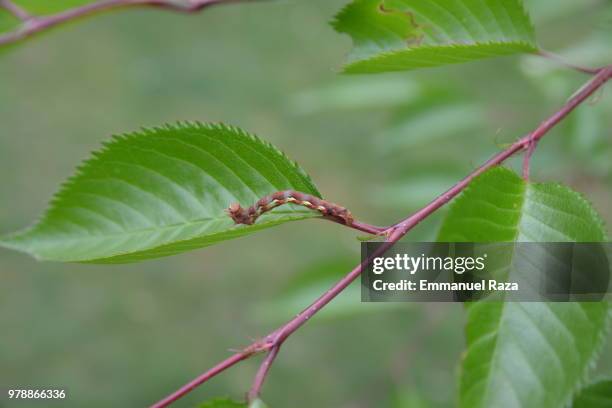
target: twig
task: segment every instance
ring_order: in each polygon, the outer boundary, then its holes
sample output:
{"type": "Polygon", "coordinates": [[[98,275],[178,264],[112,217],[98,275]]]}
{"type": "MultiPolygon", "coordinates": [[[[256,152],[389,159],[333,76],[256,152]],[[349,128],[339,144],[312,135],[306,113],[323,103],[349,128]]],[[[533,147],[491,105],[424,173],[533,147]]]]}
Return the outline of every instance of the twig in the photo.
{"type": "Polygon", "coordinates": [[[254,353],[249,353],[244,351],[235,354],[215,366],[209,370],[183,386],[179,389],[151,406],[151,408],[161,408],[169,405],[194,389],[211,378],[231,367],[241,361],[250,357],[254,353]]]}
{"type": "Polygon", "coordinates": [[[568,68],[573,69],[580,72],[593,75],[596,74],[604,68],[592,68],[580,66],[569,62],[565,60],[560,56],[556,54],[544,50],[540,50],[536,54],[540,56],[556,62],[568,68]]]}
{"type": "Polygon", "coordinates": [[[369,264],[374,257],[378,256],[388,250],[394,244],[391,242],[386,242],[386,244],[382,245],[367,259],[363,261],[331,288],[322,295],[314,302],[295,317],[285,324],[272,332],[263,338],[249,345],[246,349],[231,356],[217,365],[212,369],[206,372],[163,399],[151,406],[151,408],[163,408],[187,394],[195,388],[226,369],[232,366],[238,362],[254,355],[259,352],[268,351],[274,347],[279,346],[294,332],[313,317],[317,312],[331,301],[357,278],[365,265],[369,264]]]}
{"type": "Polygon", "coordinates": [[[11,0],[0,0],[0,8],[4,8],[20,20],[25,21],[31,19],[30,14],[20,6],[11,0]]]}
{"type": "Polygon", "coordinates": [[[530,180],[530,169],[531,159],[534,152],[537,146],[537,141],[530,140],[525,151],[523,159],[523,164],[522,168],[523,174],[523,178],[526,182],[530,180]]]}
{"type": "MultiPolygon", "coordinates": [[[[243,351],[232,356],[154,405],[151,408],[163,408],[180,398],[209,379],[240,361],[250,357],[259,351],[269,351],[279,347],[287,338],[304,324],[355,280],[359,277],[364,267],[375,257],[385,252],[404,236],[410,230],[465,189],[473,179],[486,171],[500,164],[517,153],[528,149],[533,143],[537,143],[544,135],[612,77],[612,65],[602,69],[588,82],[559,110],[538,126],[534,131],[518,140],[505,150],[494,156],[433,201],[409,217],[386,229],[387,240],[367,259],[362,262],[308,307],[294,318],[261,340],[257,341],[243,351]]],[[[255,391],[251,390],[250,395],[254,392],[258,393],[263,382],[278,351],[273,354],[269,354],[264,361],[265,366],[260,367],[254,385],[255,391]]]]}
{"type": "Polygon", "coordinates": [[[247,400],[251,402],[259,397],[262,386],[274,360],[279,352],[281,345],[279,344],[272,347],[263,361],[254,379],[252,387],[247,396],[247,400]]]}
{"type": "MultiPolygon", "coordinates": [[[[142,7],[149,7],[166,9],[184,13],[193,13],[201,10],[207,7],[223,3],[231,3],[250,0],[100,0],[55,14],[44,16],[30,16],[24,10],[18,11],[25,18],[19,17],[25,22],[20,27],[13,31],[0,36],[0,45],[4,45],[23,40],[35,34],[49,29],[56,26],[85,16],[114,9],[118,9],[142,7]]],[[[0,4],[15,14],[16,9],[10,8],[12,3],[8,0],[1,0],[0,4]]]]}

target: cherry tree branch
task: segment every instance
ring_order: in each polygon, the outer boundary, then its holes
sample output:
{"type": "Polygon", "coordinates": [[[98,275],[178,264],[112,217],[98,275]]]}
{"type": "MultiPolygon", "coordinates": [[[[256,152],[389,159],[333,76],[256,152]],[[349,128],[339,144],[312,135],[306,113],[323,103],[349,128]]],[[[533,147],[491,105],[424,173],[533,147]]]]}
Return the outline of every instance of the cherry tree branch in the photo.
{"type": "Polygon", "coordinates": [[[254,353],[248,353],[246,350],[233,355],[225,360],[221,362],[193,380],[186,384],[176,391],[151,406],[151,408],[157,408],[166,407],[191,391],[211,378],[231,367],[241,361],[250,357],[254,353]]]}
{"type": "Polygon", "coordinates": [[[152,406],[152,408],[162,408],[177,400],[208,380],[231,366],[260,352],[268,351],[267,355],[258,371],[249,395],[250,400],[257,397],[273,362],[277,356],[280,347],[286,339],[308,321],[320,310],[338,295],[355,280],[359,277],[362,271],[371,261],[375,257],[385,252],[403,237],[409,231],[461,192],[478,176],[488,170],[501,164],[511,157],[520,152],[535,148],[535,144],[557,124],[607,82],[612,76],[612,65],[598,70],[597,74],[581,88],[556,112],[541,123],[535,130],[519,139],[509,147],[495,155],[459,182],[424,207],[408,217],[385,229],[386,241],[369,258],[363,261],[297,316],[263,338],[253,343],[243,350],[233,355],[152,406]]]}
{"type": "Polygon", "coordinates": [[[247,396],[247,400],[251,402],[259,397],[261,389],[272,364],[278,353],[280,349],[281,345],[279,344],[272,347],[263,361],[254,379],[252,387],[247,396]]]}
{"type": "Polygon", "coordinates": [[[29,14],[10,0],[0,0],[0,8],[4,8],[23,21],[23,24],[13,31],[0,35],[0,46],[17,42],[30,37],[35,34],[48,30],[53,27],[90,15],[111,10],[144,7],[165,9],[185,13],[194,13],[211,6],[224,3],[233,3],[253,0],[100,0],[51,15],[35,16],[29,14]]]}
{"type": "Polygon", "coordinates": [[[525,151],[523,159],[523,167],[522,165],[523,179],[526,181],[530,180],[530,169],[531,159],[535,150],[537,146],[537,142],[533,141],[532,141],[528,145],[525,151]]]}
{"type": "Polygon", "coordinates": [[[0,0],[0,8],[4,8],[20,20],[25,21],[29,20],[31,17],[27,11],[26,11],[17,4],[10,0],[0,0]]]}
{"type": "MultiPolygon", "coordinates": [[[[244,349],[232,355],[209,370],[194,379],[163,399],[154,404],[149,408],[164,408],[190,392],[195,388],[230,367],[241,361],[261,352],[268,351],[280,346],[289,336],[303,325],[354,281],[360,275],[363,268],[375,257],[380,255],[389,249],[394,243],[389,241],[377,249],[370,257],[363,261],[331,288],[295,317],[285,324],[264,337],[251,344],[244,349]]],[[[259,370],[259,378],[256,383],[256,391],[261,387],[269,370],[269,364],[267,368],[259,370]]],[[[273,356],[266,359],[270,364],[276,356],[278,349],[273,356]]]]}

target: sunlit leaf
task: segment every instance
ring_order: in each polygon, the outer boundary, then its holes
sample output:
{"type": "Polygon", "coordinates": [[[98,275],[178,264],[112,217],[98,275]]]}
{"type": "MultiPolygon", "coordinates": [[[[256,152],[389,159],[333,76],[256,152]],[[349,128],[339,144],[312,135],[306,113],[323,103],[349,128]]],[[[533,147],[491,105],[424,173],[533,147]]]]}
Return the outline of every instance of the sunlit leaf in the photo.
{"type": "Polygon", "coordinates": [[[520,0],[430,0],[426,1],[412,0],[354,0],[337,15],[333,25],[337,31],[351,35],[354,44],[349,63],[345,68],[346,73],[369,73],[406,70],[465,62],[480,59],[536,51],[534,30],[520,0]]]}
{"type": "MultiPolygon", "coordinates": [[[[460,407],[513,407],[536,406],[541,408],[565,406],[585,376],[602,344],[608,322],[609,310],[608,304],[603,302],[569,303],[476,302],[468,307],[467,350],[461,366],[460,389],[460,407]]],[[[503,242],[596,242],[605,240],[605,234],[599,217],[587,201],[576,192],[557,184],[528,183],[509,170],[500,168],[488,172],[476,180],[453,205],[441,230],[439,240],[451,242],[503,242]]],[[[507,261],[510,269],[514,264],[514,254],[507,261]]]]}
{"type": "Polygon", "coordinates": [[[300,92],[291,99],[291,109],[300,114],[310,114],[335,110],[371,109],[383,109],[404,104],[416,100],[422,96],[422,86],[417,82],[407,77],[388,76],[384,77],[376,76],[364,78],[345,77],[339,76],[331,83],[312,89],[300,92]]]}
{"type": "Polygon", "coordinates": [[[263,196],[278,190],[293,189],[319,196],[318,192],[308,176],[293,162],[271,145],[239,129],[222,125],[187,123],[117,136],[79,168],[76,175],[65,184],[54,198],[48,211],[36,225],[0,241],[3,246],[26,252],[42,260],[77,262],[128,262],[170,255],[220,242],[288,221],[311,217],[317,214],[302,207],[284,206],[265,214],[252,226],[236,225],[225,212],[230,203],[237,202],[247,207],[263,196]]]}

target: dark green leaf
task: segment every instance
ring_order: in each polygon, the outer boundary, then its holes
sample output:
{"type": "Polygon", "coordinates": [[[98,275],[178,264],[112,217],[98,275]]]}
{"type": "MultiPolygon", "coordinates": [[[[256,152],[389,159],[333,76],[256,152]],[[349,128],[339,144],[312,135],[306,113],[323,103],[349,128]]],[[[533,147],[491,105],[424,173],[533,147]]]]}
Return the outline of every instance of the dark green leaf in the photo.
{"type": "Polygon", "coordinates": [[[26,252],[39,259],[72,262],[129,262],[170,255],[206,246],[288,221],[312,217],[318,215],[302,207],[284,206],[263,215],[253,226],[235,225],[224,211],[233,201],[248,206],[263,196],[278,190],[291,189],[319,195],[309,177],[293,162],[271,145],[239,129],[222,125],[192,124],[187,123],[133,133],[116,137],[80,167],[76,175],[65,184],[53,200],[48,211],[35,226],[0,241],[3,246],[26,252]]]}
{"type": "Polygon", "coordinates": [[[603,380],[595,382],[583,388],[580,392],[574,399],[572,406],[572,408],[607,408],[612,407],[612,379],[610,380],[603,380]]]}
{"type": "Polygon", "coordinates": [[[406,70],[450,64],[537,50],[533,27],[519,0],[430,0],[426,1],[412,0],[355,0],[338,14],[333,24],[337,31],[349,34],[355,44],[350,56],[350,62],[344,70],[350,73],[369,73],[406,70]]]}
{"type": "MultiPolygon", "coordinates": [[[[609,308],[607,303],[555,303],[479,302],[468,306],[467,351],[462,362],[460,382],[460,407],[513,407],[536,406],[541,408],[566,406],[601,348],[608,321],[609,308]]],[[[528,183],[509,170],[499,167],[479,177],[452,206],[439,236],[440,241],[457,242],[465,241],[478,242],[596,242],[605,240],[605,234],[599,217],[587,201],[579,194],[561,185],[528,183]]],[[[509,269],[514,265],[514,254],[509,254],[509,269]]]]}

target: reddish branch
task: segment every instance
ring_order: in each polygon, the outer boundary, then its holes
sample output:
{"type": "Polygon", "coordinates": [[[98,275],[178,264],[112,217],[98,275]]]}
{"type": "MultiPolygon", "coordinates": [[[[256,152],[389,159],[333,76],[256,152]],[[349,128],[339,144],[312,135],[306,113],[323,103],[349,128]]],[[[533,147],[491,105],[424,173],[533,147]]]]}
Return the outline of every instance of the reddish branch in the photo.
{"type": "Polygon", "coordinates": [[[159,8],[171,10],[184,13],[195,13],[207,7],[223,3],[231,3],[250,0],[99,0],[55,14],[40,16],[34,16],[29,14],[10,0],[0,0],[0,8],[4,8],[24,22],[15,30],[6,34],[0,35],[0,45],[10,44],[27,38],[37,33],[44,31],[61,24],[83,17],[97,13],[117,9],[133,8],[142,7],[159,8]]]}
{"type": "Polygon", "coordinates": [[[29,20],[31,17],[27,11],[26,11],[17,4],[10,0],[0,0],[0,8],[4,8],[12,14],[17,18],[23,21],[29,20]]]}
{"type": "Polygon", "coordinates": [[[253,343],[242,351],[238,352],[157,403],[151,408],[161,408],[167,406],[219,373],[241,361],[260,352],[268,353],[260,367],[248,396],[250,401],[258,397],[271,365],[278,353],[283,342],[310,319],[322,308],[339,294],[357,278],[373,257],[378,256],[390,248],[414,227],[465,189],[473,179],[488,170],[499,165],[514,155],[522,151],[533,151],[535,144],[557,124],[607,82],[612,76],[612,66],[598,69],[596,75],[571,97],[562,108],[540,124],[534,131],[519,139],[513,144],[490,159],[452,187],[420,210],[403,220],[386,229],[386,244],[381,246],[372,256],[362,262],[308,307],[294,318],[262,339],[253,343]]]}
{"type": "Polygon", "coordinates": [[[266,356],[261,365],[255,377],[251,388],[247,396],[248,401],[253,401],[257,399],[260,394],[261,388],[270,369],[280,349],[281,345],[279,344],[272,347],[266,356]]]}

